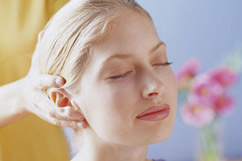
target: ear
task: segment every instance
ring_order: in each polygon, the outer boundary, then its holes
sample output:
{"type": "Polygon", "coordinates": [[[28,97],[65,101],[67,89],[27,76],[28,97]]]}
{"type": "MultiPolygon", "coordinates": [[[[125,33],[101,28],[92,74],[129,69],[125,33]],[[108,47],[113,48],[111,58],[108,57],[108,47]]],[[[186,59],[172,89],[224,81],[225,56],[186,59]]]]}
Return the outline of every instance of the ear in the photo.
{"type": "Polygon", "coordinates": [[[72,106],[70,99],[67,95],[65,91],[64,90],[64,89],[51,88],[48,93],[51,100],[56,106],[57,107],[62,108],[60,107],[72,106]]]}
{"type": "Polygon", "coordinates": [[[50,88],[48,91],[48,95],[52,103],[53,102],[55,104],[56,108],[62,109],[61,110],[61,112],[65,113],[61,115],[65,115],[61,117],[61,118],[69,120],[84,120],[84,117],[81,112],[80,109],[77,104],[73,101],[72,101],[70,96],[64,89],[58,88],[50,88]]]}

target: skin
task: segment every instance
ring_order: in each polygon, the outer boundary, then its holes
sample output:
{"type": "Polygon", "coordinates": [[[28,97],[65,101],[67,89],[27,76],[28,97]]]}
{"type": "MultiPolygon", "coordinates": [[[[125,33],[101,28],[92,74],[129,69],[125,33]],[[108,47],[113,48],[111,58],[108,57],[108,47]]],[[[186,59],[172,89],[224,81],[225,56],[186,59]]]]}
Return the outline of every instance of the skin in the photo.
{"type": "MultiPolygon", "coordinates": [[[[0,87],[0,128],[1,128],[32,113],[49,122],[55,124],[56,118],[50,116],[50,109],[53,109],[53,106],[46,96],[42,91],[44,89],[48,87],[55,87],[57,88],[61,86],[62,82],[55,82],[58,77],[47,75],[43,75],[39,74],[39,77],[35,77],[31,82],[30,79],[24,78],[0,87]],[[36,102],[39,102],[37,107],[36,102]]],[[[62,121],[59,117],[57,122],[66,123],[66,120],[62,121]]],[[[73,129],[78,126],[72,126],[73,129]]],[[[55,109],[53,112],[57,112],[55,109]]]]}
{"type": "Polygon", "coordinates": [[[149,144],[156,143],[164,140],[171,136],[176,113],[177,99],[177,84],[174,72],[170,66],[159,66],[158,63],[163,63],[168,62],[166,54],[166,47],[164,44],[151,53],[148,52],[161,41],[153,25],[144,17],[130,10],[129,14],[121,17],[110,24],[108,32],[104,39],[92,47],[93,55],[87,67],[79,84],[81,91],[78,95],[69,97],[69,106],[77,106],[85,119],[83,123],[83,129],[80,137],[81,147],[78,153],[71,161],[147,161],[146,156],[149,144]],[[166,103],[170,105],[170,114],[166,119],[159,121],[151,121],[141,120],[136,118],[140,113],[146,110],[150,107],[159,103],[166,103]],[[128,53],[132,55],[134,59],[119,59],[111,60],[103,66],[102,62],[116,53],[128,53]],[[125,77],[113,80],[109,77],[125,74],[123,73],[128,73],[125,77]]]}

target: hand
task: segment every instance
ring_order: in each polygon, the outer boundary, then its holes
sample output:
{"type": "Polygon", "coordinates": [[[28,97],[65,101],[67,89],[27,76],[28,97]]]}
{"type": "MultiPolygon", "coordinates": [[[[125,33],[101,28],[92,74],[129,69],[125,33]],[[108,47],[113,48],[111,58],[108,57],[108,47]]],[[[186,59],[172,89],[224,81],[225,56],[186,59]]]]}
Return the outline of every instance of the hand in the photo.
{"type": "MultiPolygon", "coordinates": [[[[31,67],[29,72],[25,78],[23,78],[22,83],[22,96],[21,96],[24,108],[29,112],[33,113],[41,118],[46,121],[52,124],[64,127],[81,128],[83,124],[83,117],[79,117],[82,116],[79,112],[69,108],[57,108],[50,100],[45,92],[46,89],[50,87],[54,87],[58,88],[64,85],[65,81],[64,79],[58,76],[49,75],[41,74],[39,68],[37,64],[38,53],[34,53],[32,60],[31,67]]],[[[39,35],[39,39],[40,37],[42,33],[40,33],[39,35]]]]}

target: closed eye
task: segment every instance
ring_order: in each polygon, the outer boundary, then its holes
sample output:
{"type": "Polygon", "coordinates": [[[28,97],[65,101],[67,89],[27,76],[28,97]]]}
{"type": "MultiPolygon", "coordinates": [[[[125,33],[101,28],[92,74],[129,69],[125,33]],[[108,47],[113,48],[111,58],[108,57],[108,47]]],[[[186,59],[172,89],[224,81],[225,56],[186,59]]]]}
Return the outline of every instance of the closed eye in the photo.
{"type": "Polygon", "coordinates": [[[120,78],[124,78],[125,77],[133,71],[130,71],[124,74],[111,77],[110,78],[110,79],[115,80],[120,78]]]}
{"type": "MultiPolygon", "coordinates": [[[[127,72],[124,74],[110,77],[111,80],[115,80],[120,78],[124,78],[133,71],[128,71],[130,72],[127,72]]],[[[163,63],[159,63],[153,65],[162,66],[167,66],[172,64],[174,62],[167,62],[163,63]]]]}
{"type": "Polygon", "coordinates": [[[167,62],[163,63],[158,63],[154,65],[163,66],[167,66],[172,64],[174,62],[167,62]]]}

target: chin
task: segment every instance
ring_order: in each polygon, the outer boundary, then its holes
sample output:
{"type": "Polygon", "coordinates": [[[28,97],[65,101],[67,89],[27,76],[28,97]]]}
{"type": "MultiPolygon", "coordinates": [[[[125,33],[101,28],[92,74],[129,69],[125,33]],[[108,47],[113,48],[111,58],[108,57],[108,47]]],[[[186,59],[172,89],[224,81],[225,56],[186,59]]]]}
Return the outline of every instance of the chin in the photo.
{"type": "Polygon", "coordinates": [[[172,133],[172,130],[168,130],[170,131],[166,131],[165,133],[162,133],[155,138],[154,137],[150,144],[156,143],[166,140],[171,137],[172,133]]]}
{"type": "Polygon", "coordinates": [[[164,125],[160,127],[160,129],[154,132],[152,136],[149,138],[151,138],[151,142],[154,143],[160,142],[165,140],[171,137],[173,131],[174,125],[173,127],[174,123],[174,121],[172,118],[170,121],[169,119],[165,126],[164,125]]]}
{"type": "Polygon", "coordinates": [[[157,143],[165,140],[171,137],[172,133],[172,129],[173,130],[171,126],[170,128],[166,127],[168,128],[164,130],[163,128],[163,130],[156,133],[152,133],[154,134],[148,137],[147,135],[146,138],[147,139],[143,139],[141,140],[140,141],[139,145],[147,145],[157,143]]]}
{"type": "Polygon", "coordinates": [[[146,141],[139,144],[136,144],[136,146],[147,145],[158,143],[163,141],[169,138],[171,135],[162,135],[164,136],[157,138],[153,138],[155,137],[146,140],[146,141]]]}

